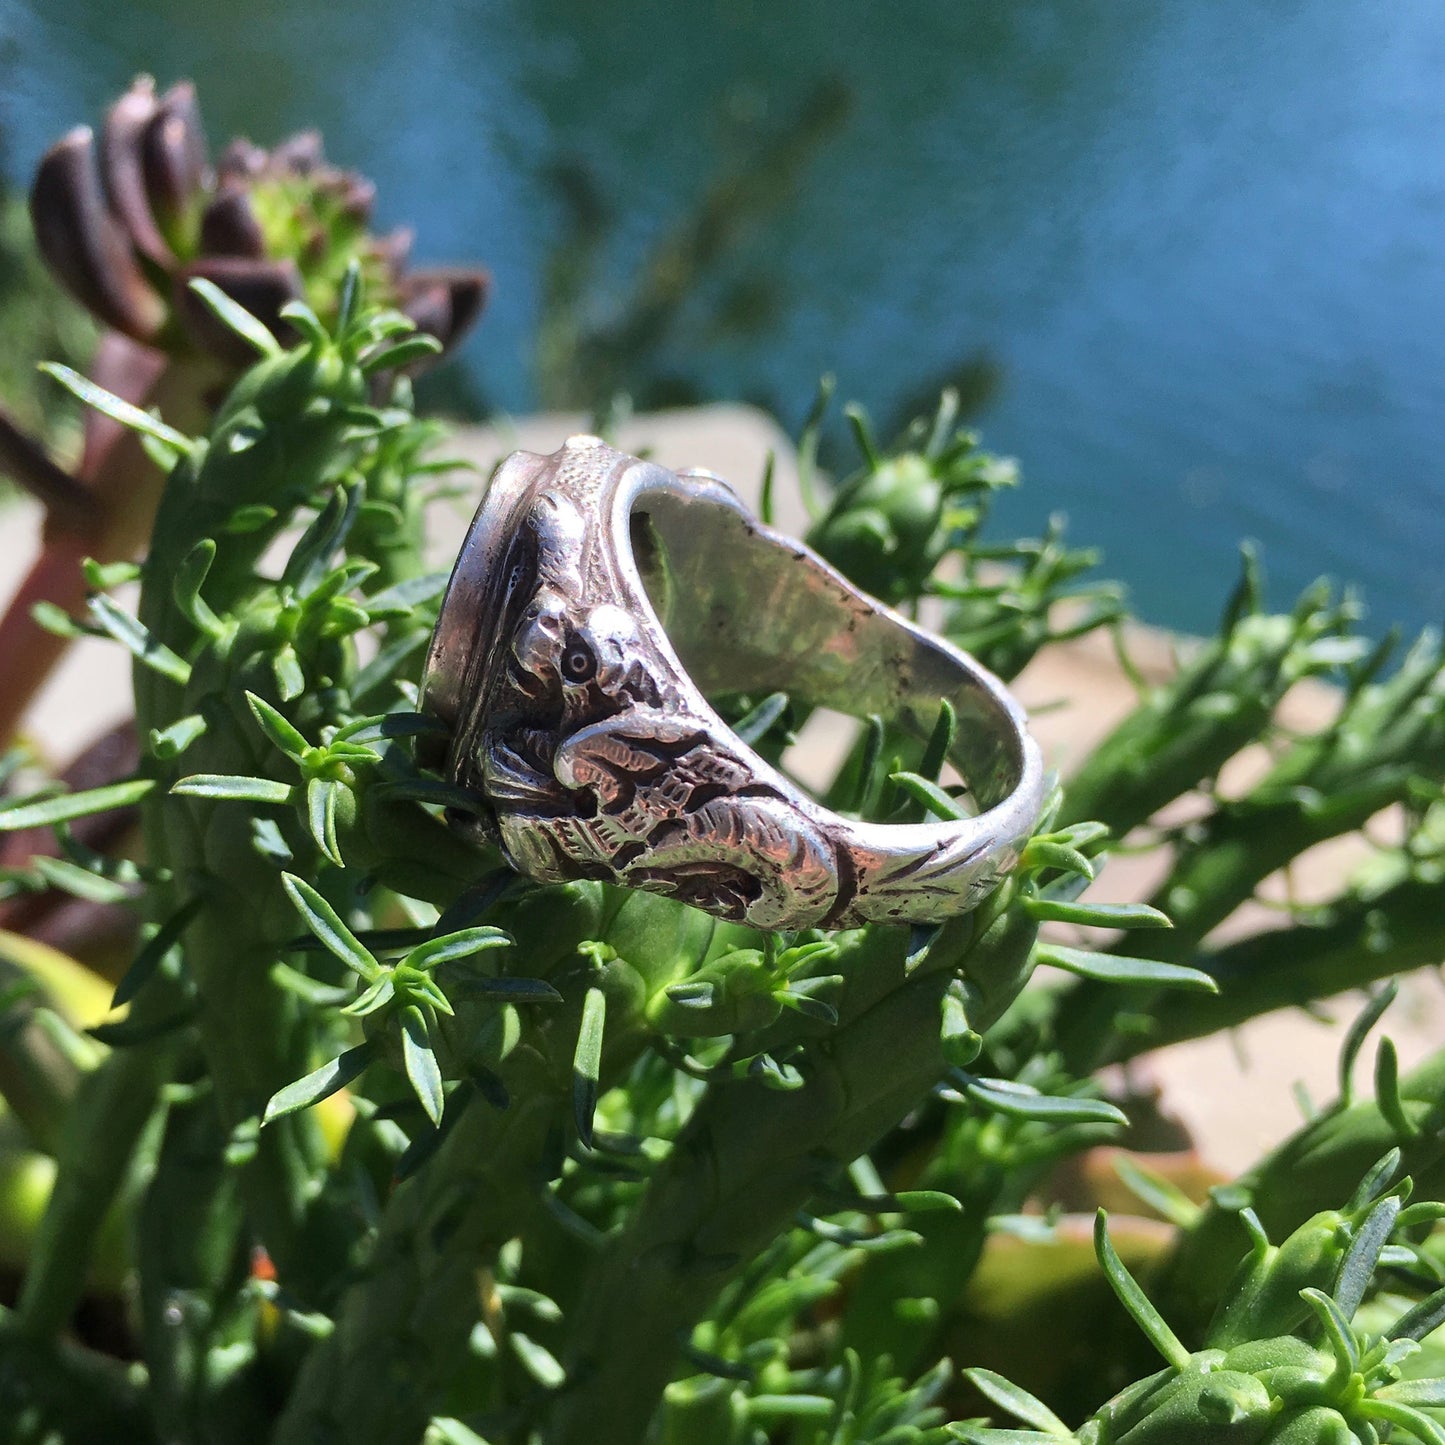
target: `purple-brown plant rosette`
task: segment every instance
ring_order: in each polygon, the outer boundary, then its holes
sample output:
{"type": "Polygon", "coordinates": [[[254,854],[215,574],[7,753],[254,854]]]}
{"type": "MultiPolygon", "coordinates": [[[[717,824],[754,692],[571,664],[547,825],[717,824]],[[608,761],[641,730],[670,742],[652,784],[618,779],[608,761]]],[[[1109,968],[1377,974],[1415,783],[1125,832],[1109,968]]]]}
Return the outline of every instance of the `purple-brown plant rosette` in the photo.
{"type": "Polygon", "coordinates": [[[236,139],[211,163],[192,83],[182,81],[159,95],[150,77],[141,76],[110,109],[100,136],[78,126],[49,149],[39,166],[30,200],[40,252],[63,283],[100,321],[138,342],[165,352],[202,351],[233,367],[255,358],[188,288],[192,279],[208,279],[287,341],[289,332],[279,313],[289,300],[303,300],[325,320],[333,313],[347,266],[357,261],[372,299],[397,306],[449,350],[470,327],[486,302],[488,273],[468,267],[406,269],[410,231],[373,235],[368,228],[376,191],[370,180],[327,162],[319,133],[303,131],[270,150],[236,139]]]}
{"type": "MultiPolygon", "coordinates": [[[[347,272],[356,265],[371,303],[396,307],[448,351],[478,318],[489,288],[487,272],[473,267],[407,268],[411,231],[375,235],[369,228],[376,190],[370,180],[327,162],[319,133],[303,131],[270,150],[236,139],[212,162],[191,82],[181,82],[162,93],[143,75],[111,106],[99,135],[79,126],[50,147],[39,165],[30,198],[38,249],[63,285],[105,327],[87,369],[91,380],[132,405],[153,409],[182,431],[205,431],[215,401],[234,374],[257,358],[254,350],[222,324],[190,285],[204,278],[265,324],[284,344],[297,339],[281,313],[290,301],[305,302],[327,326],[334,324],[347,272]]],[[[0,617],[0,746],[11,737],[66,646],[66,637],[41,629],[32,618],[37,605],[77,616],[87,601],[80,560],[130,560],[148,538],[161,477],[134,437],[99,412],[87,414],[82,452],[72,469],[61,465],[0,406],[0,469],[37,497],[46,513],[42,549],[0,617]]],[[[416,357],[405,370],[416,371],[436,358],[416,357]]]]}

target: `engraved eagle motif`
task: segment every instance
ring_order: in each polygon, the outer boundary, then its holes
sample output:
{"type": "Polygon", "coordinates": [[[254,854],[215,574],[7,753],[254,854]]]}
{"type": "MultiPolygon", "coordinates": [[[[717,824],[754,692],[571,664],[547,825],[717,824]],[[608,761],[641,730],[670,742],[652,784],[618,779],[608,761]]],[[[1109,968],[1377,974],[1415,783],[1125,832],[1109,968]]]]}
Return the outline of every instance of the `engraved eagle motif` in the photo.
{"type": "MultiPolygon", "coordinates": [[[[759,775],[758,765],[708,712],[700,713],[672,681],[677,663],[660,654],[636,616],[623,604],[627,594],[582,510],[589,489],[574,470],[566,490],[549,488],[536,497],[514,549],[504,610],[509,629],[494,665],[488,725],[480,740],[483,788],[496,816],[502,848],[514,868],[545,881],[592,877],[672,895],[718,915],[764,927],[798,927],[827,919],[839,897],[837,851],[811,817],[759,775]]],[[[561,466],[586,466],[587,457],[568,450],[561,466]]]]}

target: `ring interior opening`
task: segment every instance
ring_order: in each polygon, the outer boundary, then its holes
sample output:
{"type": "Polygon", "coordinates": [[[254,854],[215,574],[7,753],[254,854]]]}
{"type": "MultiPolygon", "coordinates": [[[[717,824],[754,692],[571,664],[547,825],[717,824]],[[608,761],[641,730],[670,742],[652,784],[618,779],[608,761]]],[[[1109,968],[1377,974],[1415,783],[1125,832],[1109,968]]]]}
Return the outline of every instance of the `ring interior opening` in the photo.
{"type": "Polygon", "coordinates": [[[793,700],[862,718],[876,715],[922,740],[936,728],[942,698],[954,707],[958,723],[950,756],[980,808],[991,808],[1010,794],[1021,776],[1022,758],[1017,730],[998,702],[948,651],[902,626],[876,604],[859,597],[797,548],[760,533],[742,512],[702,496],[648,490],[637,499],[630,522],[634,556],[650,601],[689,675],[705,695],[787,693],[793,700]]]}

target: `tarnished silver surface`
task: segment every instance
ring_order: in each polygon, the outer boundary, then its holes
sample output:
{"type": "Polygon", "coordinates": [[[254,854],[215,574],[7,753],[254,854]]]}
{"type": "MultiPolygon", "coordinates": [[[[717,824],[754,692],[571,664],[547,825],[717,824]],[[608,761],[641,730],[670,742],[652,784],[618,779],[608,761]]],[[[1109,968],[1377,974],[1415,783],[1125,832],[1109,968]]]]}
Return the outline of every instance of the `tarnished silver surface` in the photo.
{"type": "Polygon", "coordinates": [[[616,452],[593,437],[575,437],[551,457],[517,451],[494,474],[458,558],[433,638],[423,685],[424,706],[453,727],[446,771],[486,801],[480,831],[497,838],[511,866],[540,882],[595,878],[669,894],[720,916],[774,929],[854,926],[865,921],[932,923],[973,909],[1015,863],[1041,807],[1044,771],[1021,710],[999,681],[965,654],[861,593],[809,549],[761,524],[724,482],[703,473],[678,474],[616,452]],[[883,716],[926,738],[946,698],[959,718],[953,758],[981,812],[970,820],[891,825],[852,820],[826,810],[729,731],[706,695],[774,692],[859,717],[883,716]]]}

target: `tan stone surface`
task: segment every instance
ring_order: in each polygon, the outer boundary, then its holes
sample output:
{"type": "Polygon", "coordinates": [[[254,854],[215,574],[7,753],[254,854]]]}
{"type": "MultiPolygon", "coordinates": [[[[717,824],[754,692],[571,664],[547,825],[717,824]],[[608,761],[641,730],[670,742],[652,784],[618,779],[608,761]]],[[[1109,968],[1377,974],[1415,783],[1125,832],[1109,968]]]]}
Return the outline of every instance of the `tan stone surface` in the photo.
{"type": "MultiPolygon", "coordinates": [[[[56,763],[64,763],[95,738],[130,714],[130,655],[117,644],[104,640],[87,638],[74,643],[37,698],[27,721],[27,733],[45,757],[56,763]]],[[[7,604],[30,566],[39,546],[40,509],[22,501],[0,510],[0,603],[7,604]]]]}

